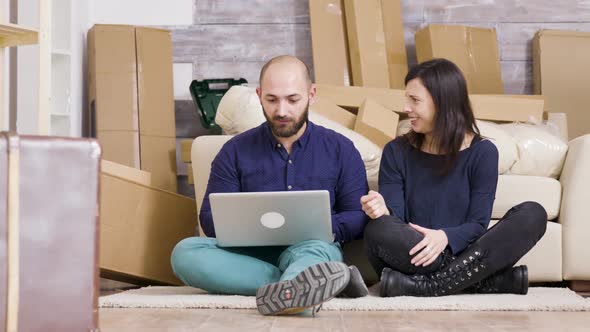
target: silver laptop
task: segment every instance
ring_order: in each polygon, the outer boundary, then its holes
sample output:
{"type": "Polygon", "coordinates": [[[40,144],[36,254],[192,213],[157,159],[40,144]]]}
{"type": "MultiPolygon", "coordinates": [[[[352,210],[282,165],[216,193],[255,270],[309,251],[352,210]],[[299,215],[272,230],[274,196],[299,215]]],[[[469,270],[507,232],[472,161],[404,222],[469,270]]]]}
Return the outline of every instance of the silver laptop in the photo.
{"type": "Polygon", "coordinates": [[[312,191],[257,192],[239,193],[213,193],[209,195],[214,225],[219,246],[227,247],[248,246],[276,246],[291,245],[306,240],[315,239],[333,243],[330,201],[329,193],[325,190],[312,191]]]}

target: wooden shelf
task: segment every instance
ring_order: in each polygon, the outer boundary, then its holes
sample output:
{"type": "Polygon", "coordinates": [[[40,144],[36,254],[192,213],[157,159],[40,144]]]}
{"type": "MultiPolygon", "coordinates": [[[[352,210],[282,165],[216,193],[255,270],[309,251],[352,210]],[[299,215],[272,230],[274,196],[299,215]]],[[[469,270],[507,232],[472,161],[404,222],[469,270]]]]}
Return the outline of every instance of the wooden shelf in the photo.
{"type": "Polygon", "coordinates": [[[0,47],[8,47],[21,45],[34,44],[38,43],[38,31],[34,29],[28,28],[14,24],[4,23],[0,25],[0,47]]]}

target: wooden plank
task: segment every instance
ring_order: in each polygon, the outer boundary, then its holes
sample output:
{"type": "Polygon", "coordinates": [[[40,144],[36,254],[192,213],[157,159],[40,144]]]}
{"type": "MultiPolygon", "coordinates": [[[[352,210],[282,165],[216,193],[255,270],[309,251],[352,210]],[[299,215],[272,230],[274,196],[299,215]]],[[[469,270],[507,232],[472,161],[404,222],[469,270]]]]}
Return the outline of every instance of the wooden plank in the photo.
{"type": "Polygon", "coordinates": [[[38,42],[38,30],[14,24],[8,23],[4,23],[0,25],[0,47],[8,47],[21,45],[34,44],[38,42]]]}
{"type": "Polygon", "coordinates": [[[194,24],[242,24],[246,23],[250,24],[255,23],[309,23],[309,15],[307,2],[299,0],[274,0],[271,2],[261,4],[260,0],[199,0],[194,2],[194,24]]]}
{"type": "Polygon", "coordinates": [[[587,22],[590,16],[590,7],[585,0],[566,0],[558,2],[550,0],[527,1],[515,0],[504,0],[499,3],[495,1],[483,0],[467,1],[425,1],[424,6],[424,20],[427,22],[459,22],[463,23],[476,22],[587,22]]]}
{"type": "Polygon", "coordinates": [[[307,63],[311,64],[311,36],[309,24],[237,24],[235,25],[199,25],[181,29],[175,29],[172,34],[174,62],[191,62],[198,63],[203,61],[226,62],[265,62],[276,55],[290,54],[299,57],[307,63]]]}

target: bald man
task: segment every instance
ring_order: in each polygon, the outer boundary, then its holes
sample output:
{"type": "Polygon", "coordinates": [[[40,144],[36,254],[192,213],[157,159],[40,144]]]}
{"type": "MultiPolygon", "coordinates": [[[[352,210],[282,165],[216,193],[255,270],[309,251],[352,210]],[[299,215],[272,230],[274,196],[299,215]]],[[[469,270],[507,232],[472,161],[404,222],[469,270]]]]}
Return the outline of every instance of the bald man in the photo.
{"type": "Polygon", "coordinates": [[[343,264],[341,244],[361,237],[367,219],[361,208],[360,199],[368,190],[365,169],[359,153],[350,140],[335,132],[308,121],[308,110],[316,94],[316,88],[311,82],[308,67],[300,60],[291,56],[280,56],[270,60],[261,70],[257,91],[267,122],[234,137],[224,145],[212,163],[210,178],[200,212],[201,227],[208,237],[194,237],[183,240],[174,248],[171,260],[174,273],[187,285],[222,294],[257,295],[257,306],[262,315],[294,313],[319,305],[342,292],[351,297],[364,296],[367,290],[357,269],[343,264]],[[209,193],[234,192],[297,191],[303,190],[327,190],[330,194],[332,221],[335,242],[331,243],[317,240],[306,241],[287,247],[220,248],[217,244],[209,200],[209,193]]]}

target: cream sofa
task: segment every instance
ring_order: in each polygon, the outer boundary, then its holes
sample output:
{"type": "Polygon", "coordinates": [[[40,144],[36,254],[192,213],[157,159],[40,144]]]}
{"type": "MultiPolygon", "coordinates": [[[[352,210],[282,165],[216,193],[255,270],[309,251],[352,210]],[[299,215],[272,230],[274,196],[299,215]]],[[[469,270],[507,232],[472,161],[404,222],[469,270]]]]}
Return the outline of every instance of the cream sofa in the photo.
{"type": "MultiPolygon", "coordinates": [[[[528,200],[539,202],[547,211],[549,219],[545,235],[537,244],[518,264],[527,264],[530,280],[536,282],[571,280],[590,280],[590,247],[585,242],[590,240],[590,134],[569,141],[565,163],[558,180],[546,177],[515,175],[500,175],[495,203],[493,209],[491,226],[514,205],[528,200]]],[[[211,162],[222,146],[231,136],[221,135],[219,136],[201,136],[194,140],[191,152],[196,201],[198,210],[205,194],[210,171],[211,162]]],[[[362,240],[345,245],[344,249],[347,262],[359,266],[366,280],[374,282],[377,278],[364,256],[362,240]]]]}

